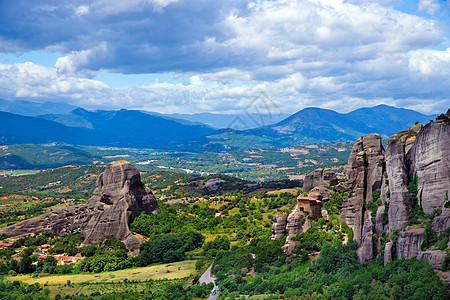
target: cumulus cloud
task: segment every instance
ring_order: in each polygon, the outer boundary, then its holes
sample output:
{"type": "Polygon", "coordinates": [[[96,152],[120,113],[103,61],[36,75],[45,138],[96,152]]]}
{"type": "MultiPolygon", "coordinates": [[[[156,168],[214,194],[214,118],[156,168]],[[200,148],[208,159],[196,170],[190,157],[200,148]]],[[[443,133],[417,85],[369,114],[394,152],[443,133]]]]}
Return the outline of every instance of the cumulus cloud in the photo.
{"type": "Polygon", "coordinates": [[[418,4],[418,10],[421,11],[425,11],[429,14],[434,14],[441,8],[440,5],[437,0],[420,0],[418,4]]]}
{"type": "MultiPolygon", "coordinates": [[[[62,55],[53,68],[42,69],[37,65],[3,65],[0,71],[0,88],[4,90],[2,97],[61,97],[73,103],[91,108],[99,108],[103,105],[170,112],[223,111],[238,111],[262,91],[272,97],[279,106],[290,112],[309,106],[319,106],[343,111],[381,103],[409,105],[425,112],[443,110],[448,106],[449,66],[449,50],[429,50],[433,47],[448,43],[443,37],[445,29],[435,20],[404,13],[391,7],[399,0],[370,1],[308,0],[286,0],[249,2],[245,0],[212,1],[208,0],[75,0],[67,1],[47,0],[31,7],[28,1],[17,0],[7,4],[0,0],[0,28],[9,28],[0,32],[0,52],[26,52],[32,50],[59,51],[62,55]],[[131,74],[172,72],[174,76],[187,78],[183,83],[152,83],[146,86],[123,89],[113,88],[92,79],[99,71],[131,74]]],[[[421,0],[418,8],[431,13],[436,13],[436,1],[421,0]]]]}

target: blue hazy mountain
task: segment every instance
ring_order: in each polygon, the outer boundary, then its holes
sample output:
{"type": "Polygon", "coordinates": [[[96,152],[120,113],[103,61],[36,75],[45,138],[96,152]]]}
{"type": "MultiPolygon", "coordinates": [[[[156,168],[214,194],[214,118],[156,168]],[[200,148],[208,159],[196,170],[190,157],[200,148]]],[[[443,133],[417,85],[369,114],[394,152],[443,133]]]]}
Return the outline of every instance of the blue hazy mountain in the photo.
{"type": "Polygon", "coordinates": [[[431,119],[435,119],[437,115],[425,115],[410,109],[398,108],[386,105],[380,105],[370,108],[361,108],[353,111],[345,115],[356,121],[363,123],[372,129],[372,131],[389,136],[406,128],[410,128],[416,121],[424,124],[428,123],[431,119]]]}
{"type": "Polygon", "coordinates": [[[218,129],[230,128],[234,128],[237,126],[242,130],[247,129],[251,129],[267,125],[274,124],[290,116],[287,114],[228,114],[206,113],[186,114],[164,114],[152,113],[174,119],[190,121],[196,123],[202,123],[218,129]]]}
{"type": "MultiPolygon", "coordinates": [[[[178,120],[154,113],[129,110],[108,111],[104,110],[90,111],[79,108],[63,114],[49,114],[36,117],[26,117],[13,114],[2,113],[0,124],[0,143],[44,143],[52,141],[83,145],[106,145],[122,147],[174,148],[181,150],[198,149],[195,151],[204,151],[233,149],[259,147],[279,147],[304,143],[329,142],[353,142],[358,138],[369,133],[379,133],[385,138],[418,122],[426,123],[435,116],[426,115],[410,110],[380,105],[370,108],[362,108],[343,115],[332,110],[317,108],[306,108],[274,124],[248,129],[246,122],[237,115],[231,116],[232,120],[227,126],[232,128],[217,131],[210,127],[195,121],[200,120],[178,120]]],[[[251,121],[266,124],[264,119],[257,115],[252,117],[251,121]]]]}
{"type": "Polygon", "coordinates": [[[45,114],[62,114],[67,113],[77,108],[77,107],[66,103],[60,102],[46,102],[42,103],[26,101],[22,100],[11,101],[0,99],[0,111],[7,112],[24,116],[35,116],[45,114]]]}
{"type": "MultiPolygon", "coordinates": [[[[171,120],[142,113],[138,111],[125,110],[113,111],[89,111],[79,108],[66,115],[70,118],[75,119],[85,126],[67,126],[61,122],[39,118],[21,116],[0,111],[0,140],[4,143],[43,143],[51,141],[83,145],[106,145],[124,147],[153,147],[173,141],[199,137],[211,134],[216,130],[204,125],[185,125],[171,120]]],[[[59,114],[59,121],[63,119],[59,114]]]]}

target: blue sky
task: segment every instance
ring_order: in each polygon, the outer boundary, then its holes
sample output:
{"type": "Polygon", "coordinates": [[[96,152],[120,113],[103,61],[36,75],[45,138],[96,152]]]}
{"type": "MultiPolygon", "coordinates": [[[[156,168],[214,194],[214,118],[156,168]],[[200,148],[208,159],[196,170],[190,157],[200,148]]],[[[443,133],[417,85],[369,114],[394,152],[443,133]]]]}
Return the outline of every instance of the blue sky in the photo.
{"type": "Polygon", "coordinates": [[[60,101],[90,109],[141,109],[166,113],[193,113],[200,112],[241,113],[249,103],[263,91],[286,114],[312,106],[347,112],[357,108],[385,104],[413,109],[426,113],[441,113],[450,107],[450,11],[448,1],[436,0],[403,1],[399,0],[362,1],[314,0],[245,1],[241,0],[218,1],[202,0],[70,0],[66,1],[42,0],[31,5],[26,0],[0,1],[0,98],[11,100],[22,99],[33,101],[60,101]]]}

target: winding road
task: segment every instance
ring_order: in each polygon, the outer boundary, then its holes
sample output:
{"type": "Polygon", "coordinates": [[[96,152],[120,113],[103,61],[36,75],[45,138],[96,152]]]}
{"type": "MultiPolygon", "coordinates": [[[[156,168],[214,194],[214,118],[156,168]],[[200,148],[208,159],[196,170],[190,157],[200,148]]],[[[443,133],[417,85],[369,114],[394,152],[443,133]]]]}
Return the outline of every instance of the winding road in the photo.
{"type": "Polygon", "coordinates": [[[212,291],[215,291],[215,293],[211,293],[209,296],[208,300],[215,300],[218,295],[218,286],[216,286],[215,281],[215,277],[214,279],[211,275],[211,273],[212,263],[207,270],[203,273],[199,280],[200,285],[201,284],[206,283],[204,284],[213,283],[214,285],[214,287],[212,291]]]}

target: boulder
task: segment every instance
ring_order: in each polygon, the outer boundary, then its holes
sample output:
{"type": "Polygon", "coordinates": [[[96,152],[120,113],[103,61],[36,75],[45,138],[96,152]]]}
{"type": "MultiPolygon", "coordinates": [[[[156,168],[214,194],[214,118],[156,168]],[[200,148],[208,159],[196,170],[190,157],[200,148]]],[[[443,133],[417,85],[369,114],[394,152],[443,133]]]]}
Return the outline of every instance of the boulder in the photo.
{"type": "Polygon", "coordinates": [[[433,221],[433,226],[436,231],[440,234],[444,232],[446,229],[450,227],[450,209],[446,208],[444,208],[441,215],[434,218],[433,221]]]}
{"type": "Polygon", "coordinates": [[[445,252],[437,250],[427,250],[423,252],[420,252],[418,256],[417,255],[417,259],[422,260],[429,263],[433,265],[434,269],[441,269],[441,265],[443,261],[448,254],[445,252]]]}
{"type": "Polygon", "coordinates": [[[393,245],[394,245],[392,241],[390,241],[386,243],[384,253],[384,265],[392,261],[392,251],[393,245]]]}
{"type": "Polygon", "coordinates": [[[398,239],[396,243],[396,252],[397,258],[405,258],[407,259],[418,256],[420,252],[420,247],[425,239],[425,228],[414,228],[399,232],[398,239]]]}
{"type": "Polygon", "coordinates": [[[314,187],[322,186],[334,186],[338,184],[338,181],[335,172],[328,168],[322,169],[324,168],[319,168],[306,175],[304,180],[303,187],[303,191],[307,191],[314,187]]]}
{"type": "Polygon", "coordinates": [[[146,190],[144,185],[141,181],[139,172],[131,163],[124,161],[118,161],[109,163],[104,172],[98,177],[93,195],[87,204],[62,208],[46,214],[0,229],[0,234],[5,233],[13,237],[38,232],[50,231],[62,236],[69,234],[83,233],[84,237],[83,246],[96,242],[107,236],[114,236],[123,241],[128,249],[137,249],[143,240],[139,240],[131,233],[129,226],[133,219],[143,212],[149,214],[160,213],[160,209],[152,192],[146,190]]]}
{"type": "Polygon", "coordinates": [[[321,213],[322,217],[327,221],[330,221],[330,217],[327,210],[323,209],[322,208],[321,213]]]}

